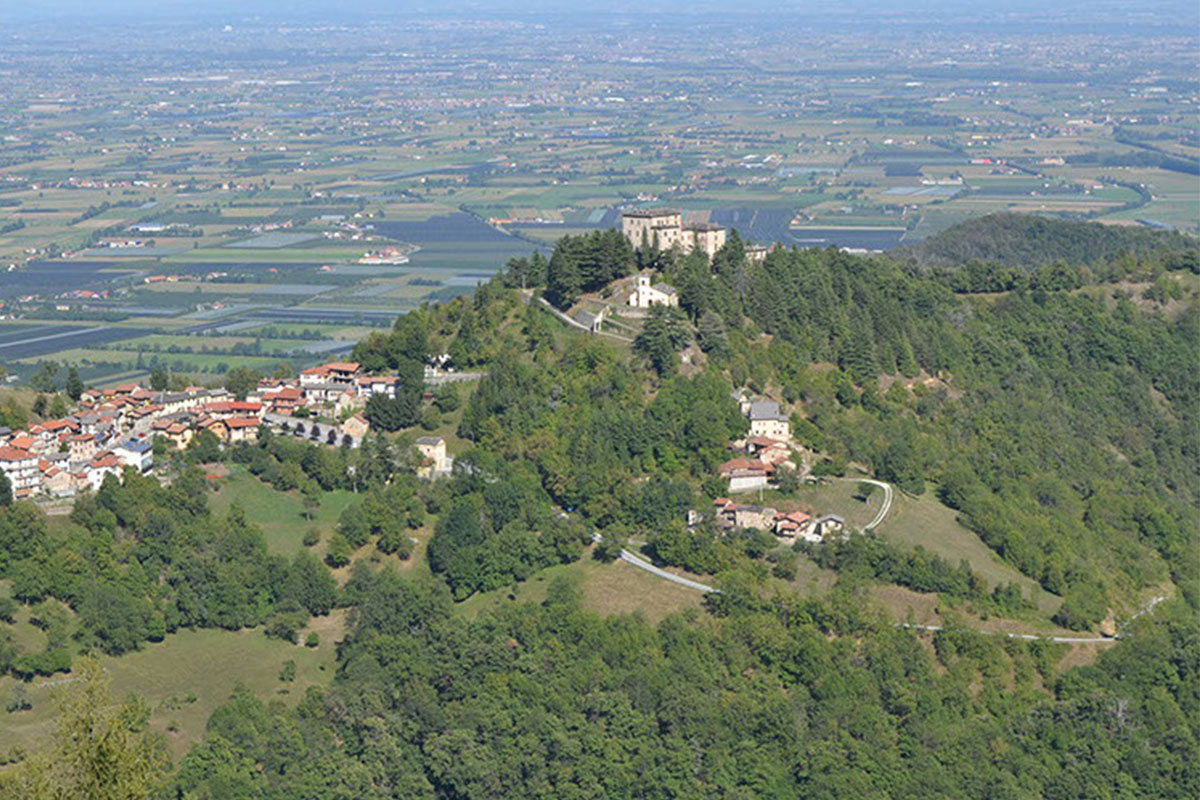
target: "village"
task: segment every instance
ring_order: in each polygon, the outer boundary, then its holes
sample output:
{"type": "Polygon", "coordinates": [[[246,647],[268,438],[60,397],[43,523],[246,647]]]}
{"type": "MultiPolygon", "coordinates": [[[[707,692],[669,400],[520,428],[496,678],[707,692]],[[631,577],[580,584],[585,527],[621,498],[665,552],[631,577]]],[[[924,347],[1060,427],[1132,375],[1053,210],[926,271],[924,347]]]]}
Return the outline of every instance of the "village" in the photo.
{"type": "MultiPolygon", "coordinates": [[[[380,394],[395,398],[401,383],[396,376],[368,376],[355,362],[332,362],[304,370],[294,379],[264,378],[239,401],[227,389],[190,386],[181,391],[153,391],[133,382],[102,390],[85,388],[73,413],[29,426],[27,430],[0,429],[0,472],[7,477],[16,499],[60,499],[99,489],[108,474],[120,479],[128,467],[146,475],[154,469],[156,444],[159,451],[186,450],[199,435],[209,432],[219,444],[255,443],[266,426],[325,445],[358,448],[371,429],[363,411],[369,397],[380,394]]],[[[441,437],[419,437],[415,443],[420,459],[418,473],[429,478],[449,473],[453,461],[441,437]]]]}
{"type": "MultiPolygon", "coordinates": [[[[127,467],[146,474],[154,468],[154,453],[186,449],[206,430],[222,445],[257,441],[264,426],[323,445],[354,448],[372,431],[364,411],[369,398],[379,395],[395,399],[403,388],[395,375],[368,375],[356,362],[332,362],[303,370],[295,379],[263,378],[240,399],[224,389],[190,386],[181,391],[152,391],[134,383],[84,391],[73,414],[16,431],[0,429],[0,469],[9,479],[15,497],[56,499],[99,488],[107,475],[121,476],[127,467]]],[[[748,435],[729,444],[733,456],[717,468],[730,496],[777,489],[783,473],[806,479],[808,470],[798,444],[792,440],[790,418],[777,401],[742,391],[732,395],[748,422],[748,435]]],[[[710,517],[720,528],[768,530],[786,544],[818,542],[847,529],[841,516],[736,502],[728,497],[718,497],[710,510],[689,512],[689,526],[710,517]]],[[[592,333],[625,338],[602,330],[603,324],[618,325],[612,302],[630,323],[643,318],[656,306],[679,307],[677,289],[643,272],[610,283],[604,299],[589,299],[568,315],[548,306],[564,322],[592,333]]],[[[704,252],[710,259],[726,242],[726,228],[708,222],[687,222],[683,212],[667,209],[625,211],[622,215],[622,233],[631,245],[704,252]]],[[[440,436],[417,438],[418,476],[432,478],[450,474],[453,458],[440,436]]],[[[748,245],[749,258],[763,260],[770,249],[760,245],[748,245]]],[[[426,367],[426,380],[436,376],[448,355],[426,367]]],[[[146,281],[171,280],[177,276],[152,276],[146,281]]]]}
{"type": "MultiPolygon", "coordinates": [[[[99,489],[108,474],[120,479],[127,467],[146,475],[155,469],[155,452],[184,451],[206,430],[222,445],[256,442],[265,427],[323,445],[358,448],[372,430],[362,410],[373,395],[396,397],[401,387],[398,376],[368,375],[355,362],[332,362],[303,370],[296,379],[263,378],[240,400],[223,388],[190,386],[180,391],[154,391],[133,382],[103,389],[85,388],[73,413],[16,430],[0,427],[0,471],[9,479],[15,499],[56,500],[99,489]]],[[[744,391],[733,395],[748,422],[747,436],[729,443],[733,456],[717,468],[722,479],[728,481],[728,494],[734,496],[774,489],[782,469],[805,477],[807,468],[792,441],[790,419],[775,400],[753,399],[744,391]]],[[[837,515],[789,511],[719,497],[708,512],[690,512],[687,523],[695,526],[709,514],[719,527],[770,531],[787,544],[803,541],[816,543],[845,530],[845,521],[837,515]]],[[[427,479],[450,475],[454,459],[441,436],[419,436],[415,441],[418,475],[427,479]]],[[[661,303],[674,296],[663,292],[661,303]]]]}
{"type": "MultiPolygon", "coordinates": [[[[745,437],[731,442],[729,447],[736,455],[719,466],[720,476],[729,481],[728,490],[731,495],[758,492],[777,487],[781,471],[786,470],[799,477],[807,475],[807,469],[791,438],[791,423],[777,401],[764,399],[752,400],[746,392],[737,392],[734,396],[742,413],[747,417],[749,428],[745,437]]],[[[718,525],[727,528],[754,529],[771,532],[788,545],[798,542],[820,543],[833,534],[844,534],[846,530],[845,519],[835,514],[820,515],[799,510],[783,511],[767,506],[737,502],[729,497],[718,497],[713,502],[711,514],[718,525]]],[[[689,515],[688,525],[697,525],[706,514],[692,511],[689,515]]]]}

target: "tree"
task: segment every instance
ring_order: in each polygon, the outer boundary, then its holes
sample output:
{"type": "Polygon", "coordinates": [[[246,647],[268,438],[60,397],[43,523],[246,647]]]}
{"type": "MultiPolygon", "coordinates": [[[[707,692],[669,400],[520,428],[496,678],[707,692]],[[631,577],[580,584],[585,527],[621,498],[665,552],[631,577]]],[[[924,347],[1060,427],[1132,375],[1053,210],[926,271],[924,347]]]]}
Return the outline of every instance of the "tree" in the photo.
{"type": "Polygon", "coordinates": [[[620,552],[628,545],[628,532],[612,526],[604,531],[603,535],[593,551],[593,557],[597,560],[607,563],[611,563],[620,557],[620,552]]]}
{"type": "Polygon", "coordinates": [[[686,321],[679,309],[664,305],[656,305],[651,307],[649,316],[641,332],[636,338],[633,345],[634,351],[643,356],[654,370],[662,377],[673,371],[678,364],[677,351],[686,345],[690,338],[686,325],[686,321]]]}
{"type": "Polygon", "coordinates": [[[247,394],[255,389],[262,376],[258,372],[246,367],[237,367],[228,371],[225,376],[225,388],[239,400],[244,400],[247,394]]]}
{"type": "MultiPolygon", "coordinates": [[[[169,384],[169,374],[167,370],[160,367],[155,367],[150,374],[150,388],[156,391],[162,391],[166,390],[169,384]]],[[[228,383],[228,375],[227,377],[227,385],[228,383]]]]}
{"type": "Polygon", "coordinates": [[[293,600],[313,615],[329,614],[337,600],[337,583],[331,574],[317,560],[309,551],[300,551],[296,556],[289,570],[281,592],[281,600],[293,600]]]}
{"type": "Polygon", "coordinates": [[[220,460],[220,439],[211,430],[204,428],[189,443],[187,449],[188,458],[193,463],[212,463],[220,460]]]}
{"type": "Polygon", "coordinates": [[[355,549],[345,537],[339,533],[335,533],[331,538],[325,558],[326,563],[330,566],[336,568],[344,566],[349,563],[353,555],[355,549]]]}
{"type": "Polygon", "coordinates": [[[444,413],[450,413],[460,408],[461,400],[457,387],[452,383],[444,383],[436,391],[433,401],[438,410],[444,413]]]}
{"type": "Polygon", "coordinates": [[[790,494],[799,490],[800,486],[800,477],[796,470],[791,467],[785,465],[781,465],[776,469],[775,482],[779,491],[785,494],[790,494]]]}
{"type": "Polygon", "coordinates": [[[44,361],[39,362],[38,369],[30,379],[30,386],[40,392],[49,393],[56,391],[58,376],[60,369],[59,365],[53,361],[44,361]]]}
{"type": "Polygon", "coordinates": [[[25,800],[65,800],[69,798],[102,798],[106,800],[148,800],[156,796],[165,782],[168,760],[160,741],[151,735],[148,725],[149,707],[134,697],[116,705],[111,698],[109,678],[94,658],[84,658],[76,667],[72,682],[57,698],[58,715],[53,736],[54,744],[50,750],[0,774],[0,796],[19,797],[25,800]]]}
{"type": "Polygon", "coordinates": [[[53,397],[47,410],[49,414],[52,418],[60,418],[64,416],[68,413],[68,403],[62,394],[55,394],[53,397]]]}
{"type": "Polygon", "coordinates": [[[11,506],[13,502],[13,492],[11,482],[6,473],[0,472],[0,508],[11,506]]]}
{"type": "Polygon", "coordinates": [[[317,511],[319,510],[322,493],[320,485],[314,480],[307,479],[299,483],[299,487],[305,511],[305,516],[309,521],[313,520],[317,511]]]}
{"type": "Polygon", "coordinates": [[[579,257],[569,241],[560,240],[553,253],[548,265],[547,293],[550,300],[560,308],[566,308],[574,303],[582,288],[583,282],[579,266],[579,257]]]}
{"type": "Polygon", "coordinates": [[[364,414],[372,429],[388,432],[393,432],[414,425],[419,419],[419,402],[415,402],[409,393],[402,392],[398,397],[392,398],[382,394],[373,395],[367,401],[364,414]]]}
{"type": "Polygon", "coordinates": [[[724,323],[720,316],[713,311],[709,310],[704,312],[699,321],[697,338],[700,348],[706,353],[714,357],[720,358],[728,355],[729,349],[724,323]]]}
{"type": "Polygon", "coordinates": [[[73,401],[79,401],[84,389],[83,383],[75,366],[69,368],[65,389],[67,395],[73,401]]]}

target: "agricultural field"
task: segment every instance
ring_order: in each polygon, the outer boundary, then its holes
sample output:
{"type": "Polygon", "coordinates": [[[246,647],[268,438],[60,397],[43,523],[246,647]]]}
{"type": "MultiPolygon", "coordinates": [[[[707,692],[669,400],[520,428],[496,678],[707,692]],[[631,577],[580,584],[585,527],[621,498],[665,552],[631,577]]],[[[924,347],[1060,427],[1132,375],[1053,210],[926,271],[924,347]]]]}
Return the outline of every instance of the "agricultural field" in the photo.
{"type": "MultiPolygon", "coordinates": [[[[231,40],[268,44],[295,57],[277,63],[229,64],[228,75],[198,84],[180,74],[144,82],[148,55],[135,47],[105,72],[75,78],[73,101],[49,101],[24,76],[43,68],[40,53],[13,52],[0,61],[13,77],[0,113],[9,121],[0,155],[0,311],[26,322],[145,322],[145,335],[191,335],[210,319],[231,326],[253,323],[387,325],[399,313],[468,291],[516,256],[550,248],[559,237],[614,226],[625,208],[674,205],[695,220],[735,227],[752,242],[876,251],[919,241],[973,215],[1012,211],[1195,231],[1200,227],[1200,166],[1189,42],[1165,32],[1125,41],[1120,64],[1099,60],[1091,39],[1075,34],[1061,38],[1053,58],[1030,37],[1005,32],[1005,47],[964,57],[962,47],[871,24],[844,38],[813,18],[812,41],[782,43],[762,21],[746,20],[745,36],[759,43],[717,70],[698,54],[722,48],[712,27],[689,32],[689,48],[656,33],[640,45],[672,55],[662,63],[631,62],[585,27],[562,39],[543,31],[463,36],[492,67],[470,80],[445,83],[430,97],[428,71],[451,67],[474,75],[475,63],[428,50],[424,21],[388,27],[382,35],[409,56],[399,71],[385,57],[301,26],[284,36],[268,26],[237,29],[231,40]],[[183,97],[196,108],[242,107],[239,117],[208,126],[178,126],[183,97]],[[114,109],[139,115],[137,134],[108,123],[114,109]],[[373,102],[336,100],[343,83],[373,102]],[[575,47],[604,54],[591,62],[574,59],[575,47]],[[319,60],[328,68],[318,78],[302,66],[319,60]],[[411,109],[402,120],[386,109],[393,105],[411,109]],[[350,137],[333,119],[347,119],[356,132],[350,137]],[[891,59],[876,62],[883,39],[891,59]]],[[[3,339],[5,365],[25,377],[43,357],[68,360],[96,347],[124,352],[139,346],[134,335],[107,332],[84,348],[71,339],[3,339]]],[[[257,351],[299,367],[341,350],[346,338],[327,330],[305,351],[255,331],[257,351]]],[[[219,46],[202,34],[171,32],[180,55],[202,59],[219,46]]],[[[71,46],[86,56],[106,45],[100,33],[81,30],[71,46]]],[[[183,369],[201,371],[225,364],[194,354],[178,359],[183,369]]],[[[100,362],[125,370],[127,358],[85,364],[98,381],[106,378],[100,362]]]]}

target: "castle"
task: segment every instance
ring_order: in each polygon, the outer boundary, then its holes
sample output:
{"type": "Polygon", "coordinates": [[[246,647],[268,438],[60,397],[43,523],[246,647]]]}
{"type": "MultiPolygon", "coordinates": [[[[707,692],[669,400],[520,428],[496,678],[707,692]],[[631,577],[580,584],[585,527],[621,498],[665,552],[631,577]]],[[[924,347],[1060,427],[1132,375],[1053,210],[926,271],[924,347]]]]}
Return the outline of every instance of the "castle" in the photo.
{"type": "Polygon", "coordinates": [[[644,244],[656,244],[661,251],[677,246],[687,254],[698,248],[711,258],[726,242],[726,230],[723,226],[707,223],[684,223],[682,212],[666,209],[626,211],[622,215],[622,232],[633,247],[638,248],[644,244]]]}

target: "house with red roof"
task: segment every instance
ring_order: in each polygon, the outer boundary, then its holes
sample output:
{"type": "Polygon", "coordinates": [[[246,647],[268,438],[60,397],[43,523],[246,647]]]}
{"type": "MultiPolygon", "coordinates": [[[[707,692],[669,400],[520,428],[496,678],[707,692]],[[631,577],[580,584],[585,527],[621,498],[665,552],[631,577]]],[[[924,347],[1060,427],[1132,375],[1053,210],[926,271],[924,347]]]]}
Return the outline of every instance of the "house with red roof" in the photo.
{"type": "Polygon", "coordinates": [[[231,443],[244,442],[255,442],[258,437],[261,425],[261,421],[256,417],[230,417],[224,421],[227,431],[228,439],[231,443]]]}
{"type": "Polygon", "coordinates": [[[99,491],[105,477],[110,474],[120,479],[122,475],[123,464],[117,456],[110,452],[105,451],[97,456],[81,470],[83,476],[84,488],[94,491],[99,491]]]}
{"type": "Polygon", "coordinates": [[[356,362],[333,362],[303,370],[300,374],[300,386],[305,387],[329,383],[338,384],[348,387],[352,387],[361,372],[361,365],[356,362]]]}

